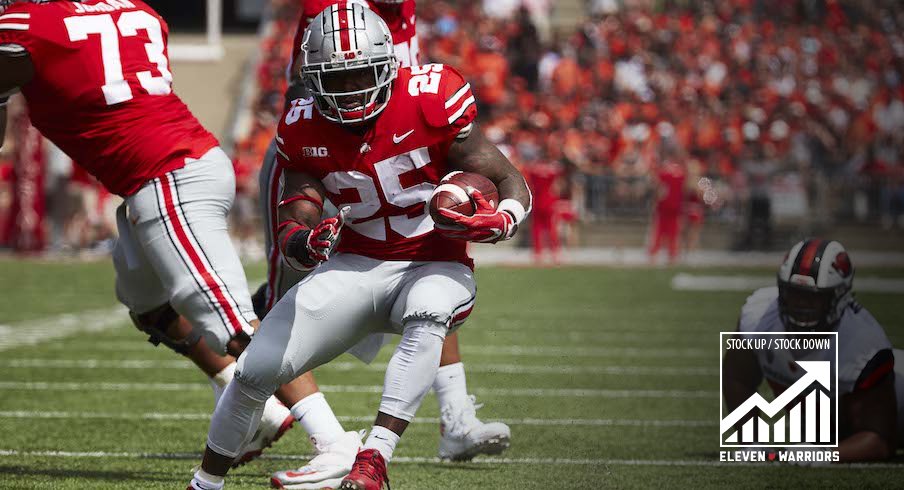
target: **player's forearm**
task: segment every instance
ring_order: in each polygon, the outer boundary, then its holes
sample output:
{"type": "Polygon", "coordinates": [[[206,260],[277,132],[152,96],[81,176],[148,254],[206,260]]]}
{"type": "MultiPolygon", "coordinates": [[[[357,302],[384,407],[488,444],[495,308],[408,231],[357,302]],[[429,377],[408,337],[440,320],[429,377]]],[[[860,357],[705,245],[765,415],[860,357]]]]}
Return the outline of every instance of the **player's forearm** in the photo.
{"type": "MultiPolygon", "coordinates": [[[[287,171],[285,175],[285,182],[281,200],[278,206],[278,215],[279,221],[277,233],[280,250],[288,257],[294,257],[297,251],[297,244],[307,239],[306,235],[312,229],[319,224],[323,209],[323,203],[325,192],[320,183],[304,174],[299,172],[287,171]]],[[[295,257],[301,259],[306,257],[295,257]]]]}
{"type": "Polygon", "coordinates": [[[500,201],[510,199],[519,202],[524,208],[525,212],[530,212],[532,200],[530,191],[523,176],[515,170],[515,173],[507,175],[505,178],[495,183],[498,189],[500,201]]]}
{"type": "Polygon", "coordinates": [[[521,174],[493,143],[489,141],[479,128],[475,127],[467,139],[453,143],[449,153],[451,165],[455,168],[463,171],[477,173],[486,177],[492,181],[498,189],[500,201],[510,199],[519,203],[527,213],[531,209],[531,194],[524,178],[521,174]]]}
{"type": "Polygon", "coordinates": [[[322,211],[322,203],[318,207],[315,201],[320,201],[316,197],[303,193],[289,196],[284,195],[279,208],[279,228],[278,237],[280,244],[284,244],[293,234],[303,230],[309,230],[315,227],[319,223],[322,211]]]}
{"type": "Polygon", "coordinates": [[[870,431],[862,431],[852,435],[841,442],[838,448],[840,462],[873,461],[888,459],[894,454],[895,449],[894,442],[888,438],[883,438],[880,434],[870,431]]]}

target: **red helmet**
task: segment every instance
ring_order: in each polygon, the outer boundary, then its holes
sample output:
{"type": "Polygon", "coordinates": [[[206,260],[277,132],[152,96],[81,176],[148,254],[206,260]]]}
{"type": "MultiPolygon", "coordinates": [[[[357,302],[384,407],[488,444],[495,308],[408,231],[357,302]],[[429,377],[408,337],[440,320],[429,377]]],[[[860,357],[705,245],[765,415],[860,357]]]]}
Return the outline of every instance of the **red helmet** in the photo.
{"type": "Polygon", "coordinates": [[[777,279],[779,291],[779,313],[787,329],[798,331],[825,331],[835,329],[845,310],[853,301],[852,289],[854,270],[846,250],[839,242],[812,238],[798,243],[791,249],[779,270],[777,279]]]}

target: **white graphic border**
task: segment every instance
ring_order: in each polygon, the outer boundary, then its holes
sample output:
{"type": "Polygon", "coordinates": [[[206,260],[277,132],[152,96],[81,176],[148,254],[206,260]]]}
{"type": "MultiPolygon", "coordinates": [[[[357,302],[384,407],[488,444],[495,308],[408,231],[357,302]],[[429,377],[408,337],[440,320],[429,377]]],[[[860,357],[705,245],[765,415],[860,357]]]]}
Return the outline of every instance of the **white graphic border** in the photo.
{"type": "MultiPolygon", "coordinates": [[[[835,444],[829,445],[801,444],[786,444],[788,448],[799,447],[803,449],[812,448],[837,448],[839,444],[839,421],[840,417],[839,406],[839,373],[838,356],[839,348],[837,331],[833,332],[741,332],[735,331],[727,332],[719,331],[719,350],[720,354],[719,361],[719,423],[725,418],[724,409],[723,381],[724,335],[732,336],[738,334],[745,336],[755,336],[764,335],[803,336],[824,335],[834,337],[835,356],[834,373],[834,384],[833,389],[835,401],[835,444]]],[[[719,448],[755,448],[759,446],[748,444],[723,444],[721,430],[719,430],[719,448]]]]}

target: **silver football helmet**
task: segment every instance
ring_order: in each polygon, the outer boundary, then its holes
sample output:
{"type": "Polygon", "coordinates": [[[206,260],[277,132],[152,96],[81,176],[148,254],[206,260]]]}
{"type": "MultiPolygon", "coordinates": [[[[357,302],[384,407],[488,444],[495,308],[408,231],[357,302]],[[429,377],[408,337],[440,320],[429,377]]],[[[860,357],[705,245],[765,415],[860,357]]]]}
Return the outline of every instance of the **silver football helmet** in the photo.
{"type": "Polygon", "coordinates": [[[379,15],[357,3],[342,1],[329,7],[315,17],[307,29],[302,46],[303,60],[301,71],[302,80],[314,97],[315,106],[326,119],[343,124],[361,123],[377,116],[385,109],[389,101],[393,82],[398,75],[398,61],[394,53],[391,33],[387,25],[379,15]]]}
{"type": "Polygon", "coordinates": [[[797,243],[788,254],[780,267],[777,277],[779,292],[779,314],[787,329],[795,331],[827,331],[835,328],[846,310],[853,302],[853,288],[854,269],[846,250],[839,242],[813,238],[797,243]]]}

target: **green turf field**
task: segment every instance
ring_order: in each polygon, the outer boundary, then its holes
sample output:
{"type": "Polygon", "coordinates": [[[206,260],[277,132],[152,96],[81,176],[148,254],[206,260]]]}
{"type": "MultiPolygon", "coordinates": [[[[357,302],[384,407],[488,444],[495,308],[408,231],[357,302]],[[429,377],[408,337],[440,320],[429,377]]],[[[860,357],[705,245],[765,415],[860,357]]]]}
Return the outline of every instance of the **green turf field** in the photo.
{"type": "MultiPolygon", "coordinates": [[[[718,330],[733,330],[744,292],[674,292],[669,284],[677,269],[564,268],[558,269],[483,268],[478,271],[479,303],[461,335],[469,387],[486,406],[477,413],[484,419],[504,420],[512,426],[513,445],[503,458],[480,459],[468,464],[443,464],[434,460],[438,442],[437,405],[431,394],[397,450],[389,472],[393,489],[558,488],[829,487],[900,488],[904,471],[892,465],[852,467],[806,468],[779,465],[751,466],[718,464],[719,364],[718,330]]],[[[183,489],[203,448],[213,397],[205,377],[169,351],[152,348],[115,307],[109,262],[73,264],[2,260],[0,264],[0,463],[0,489],[183,489]],[[84,319],[112,325],[105,331],[48,339],[16,340],[16,330],[51,331],[57,323],[71,329],[84,319]]],[[[391,350],[386,348],[373,367],[364,366],[346,355],[316,373],[332,405],[348,429],[368,428],[378,403],[383,370],[391,350]]],[[[266,488],[271,471],[299,465],[311,449],[305,435],[296,427],[262,459],[233,472],[226,488],[266,488]]],[[[886,327],[894,344],[904,347],[904,325],[900,312],[901,294],[860,294],[859,299],[886,327]]],[[[858,275],[904,276],[904,271],[858,271],[858,275]]],[[[694,269],[692,273],[727,274],[738,272],[724,269],[694,269]]],[[[249,277],[264,277],[261,266],[252,266],[249,277]]],[[[773,271],[758,269],[739,272],[767,275],[773,271]]]]}

